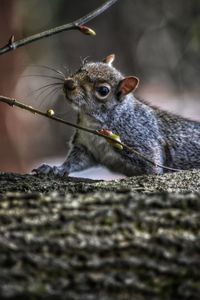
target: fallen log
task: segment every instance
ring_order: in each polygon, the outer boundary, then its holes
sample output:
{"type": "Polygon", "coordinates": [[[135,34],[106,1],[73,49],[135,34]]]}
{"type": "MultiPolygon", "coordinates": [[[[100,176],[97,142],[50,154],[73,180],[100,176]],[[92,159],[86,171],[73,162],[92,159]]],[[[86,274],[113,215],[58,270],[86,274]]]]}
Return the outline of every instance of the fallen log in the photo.
{"type": "Polygon", "coordinates": [[[64,179],[56,177],[10,174],[0,173],[0,299],[81,299],[88,300],[99,299],[103,300],[158,299],[200,299],[200,171],[195,171],[170,174],[163,176],[145,176],[107,182],[73,178],[64,179]]]}

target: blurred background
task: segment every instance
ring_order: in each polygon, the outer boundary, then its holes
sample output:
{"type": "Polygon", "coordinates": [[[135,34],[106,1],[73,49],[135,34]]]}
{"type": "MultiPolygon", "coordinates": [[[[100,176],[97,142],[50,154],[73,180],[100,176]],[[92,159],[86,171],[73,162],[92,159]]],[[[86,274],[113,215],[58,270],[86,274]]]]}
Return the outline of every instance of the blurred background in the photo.
{"type": "MultiPolygon", "coordinates": [[[[140,79],[140,86],[135,95],[159,107],[182,115],[192,119],[200,120],[200,0],[120,0],[100,16],[87,24],[97,32],[97,37],[91,37],[84,35],[77,31],[64,32],[0,56],[0,94],[5,96],[16,97],[25,103],[45,111],[52,107],[59,116],[75,122],[75,115],[65,101],[61,91],[56,90],[54,86],[41,88],[56,81],[44,76],[58,76],[55,72],[43,66],[58,69],[66,74],[70,71],[75,71],[79,66],[83,58],[87,57],[91,60],[97,61],[112,53],[116,54],[115,66],[121,70],[125,75],[137,75],[140,79]]],[[[29,172],[34,168],[44,162],[56,164],[64,160],[68,148],[67,144],[73,131],[68,127],[18,109],[10,107],[0,103],[0,171],[9,171],[23,173],[29,172]]],[[[0,0],[0,47],[4,47],[13,33],[16,40],[52,27],[70,22],[82,16],[102,4],[104,0],[90,0],[84,1],[72,0],[28,0],[0,0]]],[[[82,172],[82,176],[102,178],[103,176],[109,177],[107,170],[100,174],[96,169],[86,174],[82,172]]]]}

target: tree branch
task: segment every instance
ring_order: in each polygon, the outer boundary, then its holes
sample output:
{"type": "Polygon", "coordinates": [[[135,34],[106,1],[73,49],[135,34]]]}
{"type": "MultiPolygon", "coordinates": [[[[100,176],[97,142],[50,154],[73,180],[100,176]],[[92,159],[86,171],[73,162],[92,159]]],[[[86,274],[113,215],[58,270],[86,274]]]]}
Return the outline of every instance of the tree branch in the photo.
{"type": "Polygon", "coordinates": [[[0,96],[0,102],[6,103],[7,104],[13,107],[14,106],[24,109],[34,114],[36,114],[41,115],[45,117],[72,127],[81,130],[85,131],[90,133],[104,138],[108,141],[110,141],[112,145],[116,144],[127,150],[145,160],[151,164],[157,167],[172,171],[181,171],[180,169],[172,168],[159,164],[156,163],[147,157],[131,147],[130,147],[118,140],[104,133],[101,133],[106,130],[94,130],[75,124],[62,119],[58,117],[54,116],[54,111],[50,109],[45,112],[43,112],[28,105],[26,105],[16,100],[16,99],[3,96],[0,96]]]}
{"type": "Polygon", "coordinates": [[[39,40],[56,34],[64,31],[73,30],[79,30],[83,33],[94,35],[94,34],[87,33],[83,30],[81,25],[82,25],[97,17],[97,16],[101,14],[119,0],[109,0],[98,8],[89,13],[88,14],[73,22],[56,27],[37,34],[35,34],[26,38],[16,41],[14,41],[14,35],[12,35],[8,42],[4,47],[0,48],[0,55],[9,52],[18,48],[29,44],[39,40]]]}

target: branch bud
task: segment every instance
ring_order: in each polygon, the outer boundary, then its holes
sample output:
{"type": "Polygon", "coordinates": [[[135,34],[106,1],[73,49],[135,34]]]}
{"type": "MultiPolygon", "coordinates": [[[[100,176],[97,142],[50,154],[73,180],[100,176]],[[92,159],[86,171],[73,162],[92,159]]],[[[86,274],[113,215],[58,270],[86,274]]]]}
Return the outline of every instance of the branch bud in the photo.
{"type": "Polygon", "coordinates": [[[12,35],[9,40],[8,44],[11,45],[15,42],[15,38],[14,35],[12,35]]]}
{"type": "Polygon", "coordinates": [[[51,117],[55,115],[55,113],[53,109],[48,109],[46,113],[49,117],[51,117]]]}
{"type": "Polygon", "coordinates": [[[107,140],[107,142],[113,146],[113,147],[118,149],[119,150],[123,150],[123,146],[117,143],[114,142],[116,141],[121,142],[120,136],[116,134],[112,133],[112,131],[107,130],[103,129],[98,131],[97,132],[104,135],[106,140],[107,140]],[[113,141],[109,139],[106,139],[106,135],[107,136],[113,139],[113,141]]]}
{"type": "Polygon", "coordinates": [[[96,35],[96,32],[92,29],[88,27],[83,25],[79,25],[78,27],[81,32],[87,35],[94,36],[96,35]]]}

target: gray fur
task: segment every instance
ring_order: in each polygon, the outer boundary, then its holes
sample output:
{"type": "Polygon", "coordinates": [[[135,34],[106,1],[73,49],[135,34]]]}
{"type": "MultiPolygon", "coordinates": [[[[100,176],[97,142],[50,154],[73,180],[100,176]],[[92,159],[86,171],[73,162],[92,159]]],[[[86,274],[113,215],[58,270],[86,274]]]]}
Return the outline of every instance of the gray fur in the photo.
{"type": "MultiPolygon", "coordinates": [[[[124,77],[121,73],[109,64],[101,62],[97,63],[87,63],[76,73],[71,77],[76,85],[76,89],[71,91],[65,90],[65,85],[64,88],[66,98],[79,113],[78,124],[93,129],[107,129],[120,135],[121,141],[146,156],[157,164],[161,164],[166,166],[183,170],[195,168],[200,168],[200,123],[182,118],[153,107],[143,101],[136,99],[132,93],[122,96],[119,95],[119,83],[124,77]],[[99,101],[94,94],[94,87],[98,82],[107,83],[111,86],[111,91],[106,101],[99,101]]],[[[107,143],[105,139],[83,131],[77,130],[72,143],[72,147],[63,165],[59,167],[52,167],[44,165],[35,170],[38,173],[51,173],[62,175],[85,169],[96,164],[101,164],[106,166],[111,170],[120,172],[128,176],[147,174],[161,174],[168,171],[162,168],[153,166],[152,164],[126,150],[119,151],[107,143]]]]}

